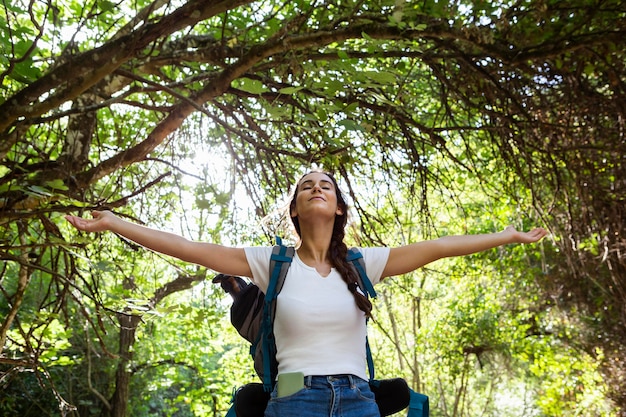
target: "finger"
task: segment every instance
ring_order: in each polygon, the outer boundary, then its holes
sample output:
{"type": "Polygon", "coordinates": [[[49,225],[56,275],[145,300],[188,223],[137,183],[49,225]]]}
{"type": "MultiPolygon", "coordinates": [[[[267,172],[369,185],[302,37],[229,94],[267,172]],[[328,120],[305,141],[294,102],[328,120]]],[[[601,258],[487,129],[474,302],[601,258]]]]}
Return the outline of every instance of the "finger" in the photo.
{"type": "Polygon", "coordinates": [[[545,229],[541,228],[536,228],[531,231],[533,237],[537,240],[541,239],[543,237],[547,234],[547,231],[545,229]]]}
{"type": "Polygon", "coordinates": [[[68,222],[74,226],[76,226],[76,220],[75,216],[67,215],[66,214],[65,218],[68,222]]]}
{"type": "Polygon", "coordinates": [[[74,216],[72,216],[69,220],[71,224],[75,227],[80,230],[87,231],[90,222],[80,217],[74,216]]]}

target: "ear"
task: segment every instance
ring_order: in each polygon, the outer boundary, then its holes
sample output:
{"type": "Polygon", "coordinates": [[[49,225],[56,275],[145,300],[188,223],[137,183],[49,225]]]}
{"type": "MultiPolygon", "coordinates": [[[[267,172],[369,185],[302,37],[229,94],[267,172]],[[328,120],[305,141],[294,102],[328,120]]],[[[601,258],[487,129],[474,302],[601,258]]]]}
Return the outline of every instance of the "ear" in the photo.
{"type": "Polygon", "coordinates": [[[340,216],[344,214],[344,211],[342,207],[338,206],[336,211],[336,215],[340,216]]]}

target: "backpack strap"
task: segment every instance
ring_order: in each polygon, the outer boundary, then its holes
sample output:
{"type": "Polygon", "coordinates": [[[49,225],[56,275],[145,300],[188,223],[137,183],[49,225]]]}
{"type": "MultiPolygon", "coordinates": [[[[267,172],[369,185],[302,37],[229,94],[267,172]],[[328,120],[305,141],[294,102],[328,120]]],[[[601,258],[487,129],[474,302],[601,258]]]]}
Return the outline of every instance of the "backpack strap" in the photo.
{"type": "Polygon", "coordinates": [[[359,286],[367,297],[376,298],[377,294],[365,270],[365,265],[362,253],[359,249],[353,247],[348,250],[346,260],[352,263],[358,273],[358,282],[359,286]]]}
{"type": "Polygon", "coordinates": [[[407,417],[429,417],[429,397],[423,394],[415,392],[411,389],[409,389],[410,396],[409,409],[407,417]]]}
{"type": "Polygon", "coordinates": [[[276,237],[276,245],[274,246],[270,260],[270,269],[271,273],[267,291],[265,296],[266,298],[275,299],[280,291],[281,291],[284,284],[286,275],[295,253],[295,247],[288,247],[282,244],[282,240],[278,237],[276,237]]]}
{"type": "Polygon", "coordinates": [[[263,382],[264,390],[268,392],[272,391],[276,374],[272,376],[272,358],[275,358],[276,352],[275,336],[273,330],[273,322],[275,314],[276,305],[275,301],[278,294],[283,287],[286,275],[292,261],[295,251],[294,247],[288,247],[283,245],[281,239],[277,237],[276,240],[277,245],[273,248],[270,260],[270,277],[267,290],[265,296],[263,310],[263,316],[260,333],[263,352],[263,382]]]}
{"type": "MultiPolygon", "coordinates": [[[[353,247],[348,250],[348,253],[346,259],[352,263],[358,274],[358,283],[363,292],[366,297],[376,298],[377,294],[365,270],[365,263],[362,254],[359,249],[353,247]]],[[[370,380],[371,383],[375,378],[375,372],[374,363],[368,338],[366,335],[366,357],[370,380]]]]}

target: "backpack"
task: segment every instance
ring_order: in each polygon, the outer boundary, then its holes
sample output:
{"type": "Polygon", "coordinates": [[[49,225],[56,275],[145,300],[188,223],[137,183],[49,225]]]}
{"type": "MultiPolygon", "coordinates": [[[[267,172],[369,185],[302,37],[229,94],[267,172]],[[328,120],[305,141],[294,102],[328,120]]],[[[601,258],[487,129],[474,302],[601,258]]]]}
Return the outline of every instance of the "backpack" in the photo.
{"type": "MultiPolygon", "coordinates": [[[[230,308],[231,322],[241,336],[251,343],[250,353],[254,361],[254,369],[264,383],[249,383],[238,389],[233,395],[232,405],[225,417],[262,417],[274,385],[277,373],[276,348],[273,330],[273,321],[275,314],[276,297],[282,288],[295,251],[293,247],[284,246],[277,236],[270,260],[270,277],[268,287],[265,294],[254,284],[246,282],[239,277],[226,276],[221,273],[213,279],[214,283],[219,282],[224,290],[232,294],[234,301],[230,308]]],[[[366,337],[366,350],[367,362],[370,378],[370,386],[374,394],[382,416],[393,414],[409,406],[408,417],[429,417],[428,397],[411,390],[405,380],[401,378],[378,380],[374,379],[374,366],[369,344],[366,337]]],[[[365,266],[362,254],[357,248],[350,248],[346,258],[357,271],[357,284],[366,296],[376,298],[376,293],[365,271],[365,266]]]]}

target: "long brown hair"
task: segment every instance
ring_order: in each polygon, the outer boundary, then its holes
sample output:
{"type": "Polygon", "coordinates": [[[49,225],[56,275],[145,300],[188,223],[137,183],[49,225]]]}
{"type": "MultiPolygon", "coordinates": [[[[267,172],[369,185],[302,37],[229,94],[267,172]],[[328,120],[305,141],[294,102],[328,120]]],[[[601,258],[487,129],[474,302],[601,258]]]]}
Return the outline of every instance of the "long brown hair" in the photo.
{"type": "MultiPolygon", "coordinates": [[[[298,193],[298,187],[302,179],[307,175],[314,173],[322,173],[330,178],[335,188],[338,206],[341,210],[342,214],[335,216],[332,235],[328,253],[332,265],[339,273],[353,295],[358,308],[364,312],[367,317],[371,317],[372,305],[368,299],[363,293],[363,289],[357,291],[357,273],[353,267],[346,259],[348,249],[344,241],[345,233],[345,229],[348,219],[348,206],[344,197],[340,190],[336,180],[332,174],[319,170],[315,170],[309,172],[301,177],[297,183],[290,202],[289,208],[290,214],[296,206],[296,200],[298,193]]],[[[301,238],[301,231],[298,216],[290,217],[293,225],[299,237],[301,238]]]]}

